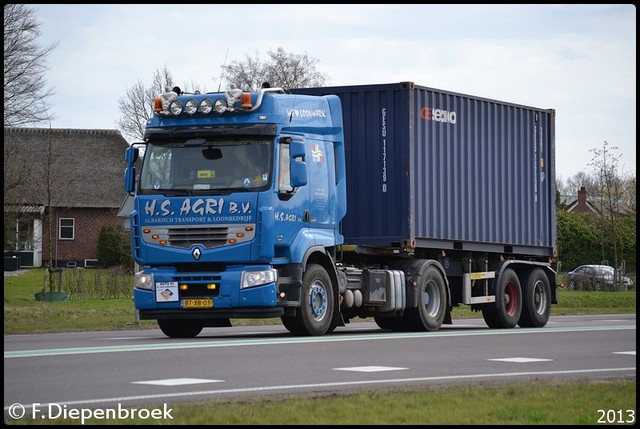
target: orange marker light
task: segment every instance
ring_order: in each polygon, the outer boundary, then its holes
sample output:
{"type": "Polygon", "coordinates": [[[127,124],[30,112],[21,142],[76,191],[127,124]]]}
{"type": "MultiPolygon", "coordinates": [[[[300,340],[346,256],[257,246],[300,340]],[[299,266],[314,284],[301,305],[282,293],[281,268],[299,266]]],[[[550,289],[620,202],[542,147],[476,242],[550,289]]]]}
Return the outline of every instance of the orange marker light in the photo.
{"type": "Polygon", "coordinates": [[[242,99],[241,107],[244,108],[251,108],[252,106],[251,99],[251,95],[248,93],[242,93],[242,99]]]}
{"type": "Polygon", "coordinates": [[[154,112],[156,113],[162,111],[162,101],[160,97],[154,99],[154,112]]]}

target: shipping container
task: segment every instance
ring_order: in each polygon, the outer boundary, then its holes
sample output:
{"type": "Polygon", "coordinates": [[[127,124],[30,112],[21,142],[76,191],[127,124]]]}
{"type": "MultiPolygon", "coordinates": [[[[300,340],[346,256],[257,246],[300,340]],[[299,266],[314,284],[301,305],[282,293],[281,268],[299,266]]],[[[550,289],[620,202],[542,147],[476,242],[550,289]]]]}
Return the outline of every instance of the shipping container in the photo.
{"type": "Polygon", "coordinates": [[[347,181],[347,214],[343,222],[344,243],[374,247],[401,246],[524,255],[553,256],[556,245],[555,187],[555,111],[420,86],[410,82],[400,83],[294,89],[291,93],[317,95],[336,94],[341,99],[343,112],[347,181]]]}

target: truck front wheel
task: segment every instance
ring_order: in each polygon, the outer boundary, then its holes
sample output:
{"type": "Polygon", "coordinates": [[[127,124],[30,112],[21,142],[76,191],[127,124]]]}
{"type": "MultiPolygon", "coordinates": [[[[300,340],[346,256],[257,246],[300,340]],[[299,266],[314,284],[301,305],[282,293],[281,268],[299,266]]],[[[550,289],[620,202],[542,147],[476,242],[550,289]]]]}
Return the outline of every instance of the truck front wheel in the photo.
{"type": "Polygon", "coordinates": [[[157,322],[162,332],[167,336],[173,338],[194,338],[202,331],[203,325],[200,321],[191,320],[158,319],[157,322]]]}
{"type": "Polygon", "coordinates": [[[333,290],[329,275],[323,267],[317,264],[310,264],[307,268],[303,277],[300,308],[296,312],[295,316],[282,317],[281,319],[285,328],[295,335],[308,336],[318,336],[323,335],[330,331],[335,302],[333,290]]]}

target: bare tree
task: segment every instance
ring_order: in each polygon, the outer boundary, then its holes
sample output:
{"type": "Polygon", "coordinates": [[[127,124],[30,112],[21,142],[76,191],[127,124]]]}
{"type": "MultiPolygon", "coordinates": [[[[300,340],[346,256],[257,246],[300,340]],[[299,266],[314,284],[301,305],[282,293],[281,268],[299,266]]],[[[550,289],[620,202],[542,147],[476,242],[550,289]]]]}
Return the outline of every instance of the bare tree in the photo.
{"type": "Polygon", "coordinates": [[[589,195],[597,195],[599,192],[598,179],[592,175],[587,173],[583,171],[580,171],[573,176],[567,179],[567,183],[564,195],[576,195],[580,189],[584,187],[589,195]]]}
{"type": "MultiPolygon", "coordinates": [[[[621,205],[623,194],[623,181],[618,173],[618,160],[623,155],[614,153],[619,149],[611,145],[606,141],[604,141],[602,148],[589,150],[594,154],[592,160],[589,165],[593,166],[598,180],[599,188],[599,206],[601,226],[600,230],[601,234],[602,251],[604,260],[605,248],[608,245],[612,246],[614,258],[613,266],[617,273],[621,263],[624,259],[624,250],[622,246],[621,233],[621,224],[619,216],[621,212],[621,205]]],[[[614,277],[614,285],[617,285],[617,276],[614,277]]]]}
{"type": "MultiPolygon", "coordinates": [[[[257,54],[254,59],[247,55],[245,62],[233,62],[227,66],[222,66],[223,72],[223,78],[227,83],[232,84],[243,90],[258,90],[264,82],[269,82],[272,87],[280,87],[286,89],[316,86],[323,86],[328,78],[316,70],[317,59],[311,58],[306,54],[300,55],[287,53],[281,47],[276,50],[268,52],[269,59],[263,63],[257,54]]],[[[126,89],[125,95],[118,100],[118,104],[121,116],[116,125],[129,142],[143,140],[146,122],[153,114],[154,99],[168,88],[174,88],[174,81],[172,75],[166,67],[161,70],[155,70],[152,83],[149,88],[140,80],[131,87],[126,89]]],[[[200,93],[200,87],[193,83],[183,84],[181,89],[182,93],[200,93]]]]}
{"type": "Polygon", "coordinates": [[[37,39],[41,34],[39,29],[40,24],[35,17],[35,9],[30,8],[28,4],[4,4],[4,126],[34,125],[43,123],[50,119],[49,107],[46,101],[49,96],[53,94],[53,88],[47,87],[45,76],[48,67],[46,62],[47,56],[58,46],[57,42],[47,46],[38,45],[37,39]]]}
{"type": "Polygon", "coordinates": [[[118,100],[118,104],[121,114],[117,124],[123,135],[130,141],[132,140],[141,141],[144,136],[144,130],[146,122],[153,114],[154,99],[168,87],[173,88],[173,79],[170,73],[165,66],[162,70],[156,70],[154,73],[152,83],[150,87],[145,87],[145,84],[140,80],[130,88],[127,88],[125,95],[118,100]]]}
{"type": "MultiPolygon", "coordinates": [[[[125,95],[118,100],[118,105],[121,113],[121,117],[117,123],[118,128],[128,141],[141,141],[144,137],[144,133],[146,122],[153,115],[154,99],[164,92],[167,88],[174,89],[173,78],[170,72],[165,66],[162,70],[155,70],[153,77],[151,87],[146,87],[144,83],[140,80],[130,88],[127,88],[125,95]]],[[[199,87],[191,83],[184,85],[184,92],[190,92],[199,91],[199,87]]]]}
{"type": "Polygon", "coordinates": [[[623,201],[631,211],[635,213],[636,211],[637,190],[636,183],[636,175],[628,175],[624,182],[623,195],[623,201]]]}
{"type": "Polygon", "coordinates": [[[19,217],[19,212],[17,207],[9,202],[10,201],[9,194],[14,193],[21,192],[30,177],[31,171],[31,164],[28,159],[19,155],[20,147],[3,144],[4,160],[3,174],[4,180],[3,192],[4,198],[4,242],[3,240],[4,250],[17,250],[16,223],[19,217]]]}
{"type": "Polygon", "coordinates": [[[230,64],[222,67],[224,80],[230,84],[234,84],[239,88],[246,91],[258,90],[264,82],[268,82],[272,87],[280,87],[284,89],[311,87],[316,86],[323,86],[328,79],[326,75],[316,70],[316,64],[320,61],[305,54],[298,54],[288,53],[280,46],[277,50],[268,52],[268,60],[262,62],[257,53],[253,59],[247,54],[244,62],[234,61],[230,64]]]}

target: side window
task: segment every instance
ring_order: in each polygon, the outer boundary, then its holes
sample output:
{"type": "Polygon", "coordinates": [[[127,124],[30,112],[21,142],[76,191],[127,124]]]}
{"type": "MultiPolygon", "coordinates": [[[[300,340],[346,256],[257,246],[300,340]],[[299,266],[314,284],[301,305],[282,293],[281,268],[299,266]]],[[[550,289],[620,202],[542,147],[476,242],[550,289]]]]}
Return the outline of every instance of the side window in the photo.
{"type": "Polygon", "coordinates": [[[283,143],[279,145],[279,157],[278,180],[278,192],[285,194],[291,193],[293,189],[290,182],[290,176],[289,172],[290,164],[289,148],[289,144],[283,143]]]}
{"type": "Polygon", "coordinates": [[[59,239],[64,240],[73,240],[75,237],[75,219],[71,218],[59,218],[59,239]]]}

